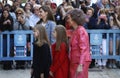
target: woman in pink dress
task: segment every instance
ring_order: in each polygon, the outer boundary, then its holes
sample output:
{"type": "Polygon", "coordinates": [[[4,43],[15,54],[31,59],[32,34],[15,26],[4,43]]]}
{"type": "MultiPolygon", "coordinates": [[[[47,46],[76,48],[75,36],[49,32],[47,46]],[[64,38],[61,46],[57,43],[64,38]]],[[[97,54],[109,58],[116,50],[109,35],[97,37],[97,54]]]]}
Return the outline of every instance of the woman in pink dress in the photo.
{"type": "Polygon", "coordinates": [[[72,35],[70,39],[70,49],[71,47],[70,54],[70,78],[88,78],[88,72],[89,66],[91,62],[90,49],[89,42],[89,38],[88,34],[85,29],[82,25],[84,24],[85,20],[85,16],[82,10],[76,9],[69,11],[66,16],[66,20],[69,24],[74,29],[72,35]]]}

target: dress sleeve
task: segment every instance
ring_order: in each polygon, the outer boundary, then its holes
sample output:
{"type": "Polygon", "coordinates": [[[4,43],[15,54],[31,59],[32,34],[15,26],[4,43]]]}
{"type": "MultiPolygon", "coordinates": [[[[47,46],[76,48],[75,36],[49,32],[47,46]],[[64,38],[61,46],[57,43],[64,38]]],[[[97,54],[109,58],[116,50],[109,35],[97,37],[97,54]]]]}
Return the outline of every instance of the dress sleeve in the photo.
{"type": "Polygon", "coordinates": [[[80,30],[78,34],[78,41],[80,53],[80,59],[79,63],[81,64],[85,64],[84,63],[86,56],[86,55],[88,51],[89,45],[89,41],[87,32],[84,30],[80,30]]]}
{"type": "MultiPolygon", "coordinates": [[[[55,51],[56,52],[55,55],[53,53],[53,62],[50,68],[50,71],[54,72],[53,73],[59,69],[62,64],[63,64],[66,59],[67,55],[65,54],[67,54],[66,50],[66,46],[63,42],[60,47],[60,50],[59,51],[55,51]]],[[[53,48],[52,46],[52,49],[54,49],[53,51],[55,50],[55,47],[53,48]]]]}

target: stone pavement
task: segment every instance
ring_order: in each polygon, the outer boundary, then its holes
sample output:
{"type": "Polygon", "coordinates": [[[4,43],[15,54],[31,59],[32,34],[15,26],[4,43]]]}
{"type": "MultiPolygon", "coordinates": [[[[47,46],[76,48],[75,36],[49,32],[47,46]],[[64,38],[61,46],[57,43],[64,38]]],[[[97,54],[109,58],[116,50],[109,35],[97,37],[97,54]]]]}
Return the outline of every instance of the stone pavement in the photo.
{"type": "MultiPolygon", "coordinates": [[[[90,69],[89,72],[89,78],[120,78],[120,69],[105,69],[101,70],[94,68],[92,69],[90,69]]],[[[23,69],[25,70],[20,69],[18,70],[14,69],[10,70],[6,70],[0,69],[0,78],[30,78],[30,69],[23,69]]]]}
{"type": "Polygon", "coordinates": [[[89,78],[120,78],[120,69],[104,69],[100,70],[95,68],[91,69],[89,71],[89,78]]]}

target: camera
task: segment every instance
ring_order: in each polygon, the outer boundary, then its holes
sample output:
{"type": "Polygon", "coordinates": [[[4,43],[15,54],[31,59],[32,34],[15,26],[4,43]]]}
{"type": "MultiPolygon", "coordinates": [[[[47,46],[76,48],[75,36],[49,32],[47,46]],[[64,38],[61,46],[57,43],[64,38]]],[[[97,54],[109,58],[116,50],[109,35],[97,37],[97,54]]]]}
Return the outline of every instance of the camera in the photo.
{"type": "Polygon", "coordinates": [[[106,16],[107,15],[102,14],[98,17],[101,19],[105,20],[106,16]]]}
{"type": "Polygon", "coordinates": [[[115,14],[116,13],[112,12],[108,14],[111,16],[114,16],[115,14]]]}

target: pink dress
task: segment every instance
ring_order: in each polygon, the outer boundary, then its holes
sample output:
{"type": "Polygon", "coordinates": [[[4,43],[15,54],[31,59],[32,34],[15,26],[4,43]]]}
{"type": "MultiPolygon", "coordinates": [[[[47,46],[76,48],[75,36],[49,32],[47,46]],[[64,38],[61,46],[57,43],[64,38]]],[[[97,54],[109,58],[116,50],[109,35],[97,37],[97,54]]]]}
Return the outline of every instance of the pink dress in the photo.
{"type": "Polygon", "coordinates": [[[88,71],[91,60],[90,52],[89,39],[88,33],[86,31],[83,26],[78,26],[78,28],[77,29],[73,31],[70,42],[70,48],[71,46],[70,55],[70,78],[88,78],[88,71]],[[83,71],[78,74],[76,72],[77,68],[79,64],[83,64],[83,71]]]}

